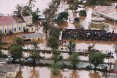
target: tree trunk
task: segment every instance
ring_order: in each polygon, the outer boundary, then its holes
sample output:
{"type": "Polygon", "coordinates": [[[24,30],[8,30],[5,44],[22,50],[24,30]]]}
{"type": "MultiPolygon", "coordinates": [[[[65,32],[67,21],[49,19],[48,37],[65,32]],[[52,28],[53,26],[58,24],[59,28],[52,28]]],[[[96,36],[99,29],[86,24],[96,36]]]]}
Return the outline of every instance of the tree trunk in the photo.
{"type": "Polygon", "coordinates": [[[35,66],[35,59],[33,59],[33,66],[35,66]]]}
{"type": "Polygon", "coordinates": [[[95,65],[94,70],[95,72],[97,69],[97,65],[95,65]]]}

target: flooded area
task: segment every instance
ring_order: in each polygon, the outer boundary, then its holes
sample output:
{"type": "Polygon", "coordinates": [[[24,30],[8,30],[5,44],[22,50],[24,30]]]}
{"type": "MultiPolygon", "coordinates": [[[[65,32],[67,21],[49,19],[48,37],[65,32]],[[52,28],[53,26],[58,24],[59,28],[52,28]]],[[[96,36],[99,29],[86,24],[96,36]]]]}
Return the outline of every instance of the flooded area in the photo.
{"type": "MultiPolygon", "coordinates": [[[[23,66],[23,67],[19,73],[16,78],[107,78],[104,73],[91,71],[79,70],[63,69],[61,71],[59,75],[58,76],[54,75],[51,74],[51,68],[49,67],[35,67],[23,66]]],[[[112,43],[114,42],[108,43],[110,42],[99,42],[101,43],[91,41],[87,42],[79,41],[75,43],[77,44],[76,45],[75,50],[78,52],[86,52],[88,49],[88,47],[94,45],[93,49],[98,50],[103,53],[105,54],[109,54],[107,53],[112,52],[114,57],[114,58],[110,60],[113,62],[115,62],[116,58],[115,49],[115,44],[112,43]]],[[[0,1],[0,13],[7,14],[12,14],[15,9],[17,5],[17,4],[26,5],[28,5],[27,4],[29,0],[2,0],[4,1],[0,1]],[[11,7],[6,7],[9,6],[11,7]]],[[[92,13],[93,8],[87,8],[87,15],[80,23],[83,28],[84,26],[84,29],[89,29],[89,25],[91,21],[92,13]]],[[[51,0],[36,0],[34,10],[37,8],[39,8],[39,9],[42,13],[46,7],[47,8],[51,0]]],[[[47,47],[46,46],[44,43],[40,43],[42,44],[38,44],[39,49],[42,50],[51,50],[51,48],[47,47]]],[[[59,50],[62,51],[68,51],[67,44],[69,43],[64,43],[63,45],[59,47],[59,50]]],[[[3,37],[4,42],[5,41],[8,41],[9,44],[16,36],[14,34],[13,39],[11,36],[3,37]]],[[[47,58],[51,58],[52,56],[52,54],[50,53],[40,53],[40,56],[47,58]]],[[[67,29],[75,29],[75,28],[71,21],[69,19],[67,25],[68,26],[67,29]]],[[[64,10],[69,7],[65,4],[66,5],[61,5],[61,7],[59,9],[60,12],[64,11],[64,10]]],[[[67,53],[61,53],[61,54],[63,57],[63,59],[67,59],[69,58],[69,54],[67,53]]],[[[79,56],[80,60],[84,60],[89,61],[88,56],[79,56]]],[[[27,49],[32,49],[32,46],[30,45],[26,45],[22,48],[27,49]]],[[[110,22],[109,32],[112,32],[113,30],[112,22],[110,22]]],[[[28,52],[23,52],[23,56],[26,57],[30,55],[28,52]]],[[[7,50],[3,50],[1,51],[5,54],[9,54],[7,50]]],[[[107,60],[109,59],[105,59],[105,61],[106,63],[111,62],[107,60]]],[[[75,16],[79,17],[78,13],[77,15],[76,13],[75,16]]],[[[68,17],[71,18],[74,16],[72,15],[68,17]]],[[[117,78],[117,77],[111,77],[113,78],[117,78]]],[[[115,31],[116,32],[117,32],[116,28],[115,31]]]]}
{"type": "Polygon", "coordinates": [[[66,69],[62,69],[59,75],[55,76],[57,75],[53,75],[52,76],[51,71],[49,67],[30,67],[24,66],[16,78],[104,78],[106,77],[102,74],[104,73],[100,73],[97,71],[98,72],[91,71],[77,70],[66,69]]]}

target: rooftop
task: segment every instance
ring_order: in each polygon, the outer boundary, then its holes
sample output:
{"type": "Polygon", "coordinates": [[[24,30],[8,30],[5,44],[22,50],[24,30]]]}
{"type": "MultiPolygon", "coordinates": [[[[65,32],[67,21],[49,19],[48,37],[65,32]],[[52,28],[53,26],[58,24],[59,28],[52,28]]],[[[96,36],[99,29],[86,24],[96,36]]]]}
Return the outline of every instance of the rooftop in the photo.
{"type": "Polygon", "coordinates": [[[0,16],[0,26],[5,25],[11,25],[16,23],[15,18],[14,20],[13,16],[0,16]]]}
{"type": "Polygon", "coordinates": [[[5,65],[1,65],[0,68],[0,78],[4,78],[4,76],[5,76],[7,72],[15,72],[19,65],[17,64],[3,64],[5,65]]]}
{"type": "Polygon", "coordinates": [[[42,37],[42,34],[38,33],[33,33],[29,34],[23,34],[22,37],[26,39],[34,38],[38,37],[38,38],[42,37]]]}
{"type": "Polygon", "coordinates": [[[11,25],[15,24],[20,23],[31,21],[32,21],[32,17],[30,16],[23,17],[21,16],[17,16],[12,15],[8,16],[0,16],[0,26],[7,25],[11,25]]]}
{"type": "Polygon", "coordinates": [[[104,6],[100,7],[96,7],[94,10],[94,13],[100,14],[103,15],[103,16],[113,20],[117,20],[117,11],[115,7],[111,6],[104,6]]]}

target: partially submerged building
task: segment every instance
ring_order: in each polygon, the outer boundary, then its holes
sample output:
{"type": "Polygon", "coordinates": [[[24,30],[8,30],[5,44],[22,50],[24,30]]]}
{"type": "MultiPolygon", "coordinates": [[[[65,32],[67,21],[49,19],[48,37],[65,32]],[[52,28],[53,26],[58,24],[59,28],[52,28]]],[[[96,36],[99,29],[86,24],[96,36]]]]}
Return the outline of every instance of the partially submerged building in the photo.
{"type": "Polygon", "coordinates": [[[92,30],[106,30],[107,31],[109,26],[106,22],[105,24],[105,18],[99,17],[93,17],[91,20],[90,27],[88,27],[92,30]]]}
{"type": "Polygon", "coordinates": [[[35,27],[32,23],[32,17],[30,16],[17,16],[14,15],[10,16],[0,16],[0,32],[3,34],[10,34],[24,32],[35,32],[35,27]]]}
{"type": "Polygon", "coordinates": [[[43,35],[40,33],[32,33],[28,34],[23,34],[22,37],[24,40],[25,41],[32,41],[33,40],[40,41],[44,40],[42,38],[43,35]]]}
{"type": "Polygon", "coordinates": [[[115,22],[116,21],[117,23],[117,8],[113,6],[102,6],[94,8],[93,13],[93,14],[103,17],[107,19],[115,22]]]}

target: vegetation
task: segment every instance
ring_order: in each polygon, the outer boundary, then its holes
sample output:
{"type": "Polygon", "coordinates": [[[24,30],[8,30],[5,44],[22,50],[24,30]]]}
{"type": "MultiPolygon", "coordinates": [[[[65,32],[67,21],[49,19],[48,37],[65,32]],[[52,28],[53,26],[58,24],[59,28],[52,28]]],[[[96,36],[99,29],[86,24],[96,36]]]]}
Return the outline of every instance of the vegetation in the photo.
{"type": "Polygon", "coordinates": [[[18,37],[16,37],[13,42],[13,44],[20,45],[24,46],[22,45],[24,45],[24,40],[22,38],[18,37]]]}
{"type": "Polygon", "coordinates": [[[99,65],[104,63],[104,61],[105,55],[99,52],[91,52],[89,55],[89,57],[90,63],[94,65],[94,70],[98,69],[97,68],[98,65],[99,67],[99,65]]]}
{"type": "Polygon", "coordinates": [[[108,1],[106,0],[87,0],[87,4],[90,5],[104,5],[102,6],[107,5],[108,5],[108,1]]]}
{"type": "Polygon", "coordinates": [[[49,34],[51,35],[49,36],[53,36],[57,38],[58,39],[59,39],[60,31],[60,29],[55,27],[51,27],[52,31],[51,29],[49,34]]]}
{"type": "Polygon", "coordinates": [[[39,11],[38,12],[38,7],[37,10],[33,12],[31,12],[33,23],[37,23],[38,21],[38,19],[40,15],[38,15],[39,11]]]}
{"type": "Polygon", "coordinates": [[[60,30],[58,28],[52,27],[53,30],[50,31],[50,36],[49,36],[47,45],[53,49],[58,49],[59,43],[59,38],[60,30]]]}
{"type": "Polygon", "coordinates": [[[58,75],[62,66],[62,61],[63,57],[61,56],[59,51],[57,49],[53,49],[52,52],[53,56],[52,54],[53,63],[51,65],[51,70],[54,75],[58,75]]]}
{"type": "Polygon", "coordinates": [[[80,10],[79,15],[82,16],[87,16],[87,14],[85,10],[80,10]]]}
{"type": "Polygon", "coordinates": [[[57,38],[53,36],[50,36],[48,39],[48,46],[52,48],[56,48],[57,49],[59,45],[59,42],[57,38]]]}
{"type": "Polygon", "coordinates": [[[0,41],[0,59],[2,57],[2,53],[1,49],[2,43],[0,41]]]}
{"type": "Polygon", "coordinates": [[[59,12],[57,19],[56,20],[57,24],[61,24],[62,23],[68,19],[68,12],[61,12],[60,14],[59,12]]]}
{"type": "Polygon", "coordinates": [[[79,63],[78,53],[74,52],[73,54],[72,52],[71,58],[72,66],[74,69],[77,68],[77,64],[79,63]]]}
{"type": "Polygon", "coordinates": [[[20,60],[22,57],[23,52],[23,48],[24,42],[22,38],[18,37],[14,39],[13,44],[12,43],[10,47],[9,45],[9,51],[13,59],[13,63],[15,63],[15,60],[18,59],[20,60]]]}
{"type": "Polygon", "coordinates": [[[48,25],[47,21],[43,21],[42,24],[44,28],[43,29],[45,33],[47,39],[47,35],[49,34],[47,34],[49,29],[49,25],[48,25]]]}
{"type": "Polygon", "coordinates": [[[35,65],[36,64],[36,60],[39,59],[40,55],[39,57],[39,52],[38,51],[39,47],[37,46],[38,42],[33,40],[32,43],[33,46],[32,47],[33,49],[31,53],[30,53],[33,60],[33,65],[35,65]]]}
{"type": "Polygon", "coordinates": [[[18,4],[17,3],[16,10],[15,12],[14,10],[14,14],[18,16],[20,16],[22,11],[22,9],[23,7],[18,4]]]}
{"type": "Polygon", "coordinates": [[[15,60],[18,59],[22,58],[23,50],[23,49],[22,45],[18,44],[20,45],[16,45],[14,44],[9,47],[9,51],[13,59],[13,63],[15,63],[15,60]]]}
{"type": "Polygon", "coordinates": [[[73,10],[77,10],[79,1],[77,0],[69,0],[68,3],[69,5],[69,9],[73,10]]]}
{"type": "Polygon", "coordinates": [[[75,49],[76,44],[72,41],[74,40],[70,40],[67,47],[68,47],[70,56],[71,55],[73,51],[74,53],[75,49]]]}

